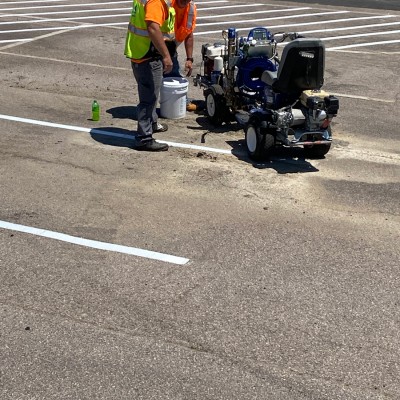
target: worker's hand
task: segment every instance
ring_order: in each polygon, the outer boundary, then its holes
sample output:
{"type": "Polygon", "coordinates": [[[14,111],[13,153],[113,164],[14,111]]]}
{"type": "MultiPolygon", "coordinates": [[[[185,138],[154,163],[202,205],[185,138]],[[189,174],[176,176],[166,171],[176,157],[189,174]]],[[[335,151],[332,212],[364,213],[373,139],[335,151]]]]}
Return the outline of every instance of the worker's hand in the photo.
{"type": "Polygon", "coordinates": [[[185,67],[186,77],[190,77],[192,73],[193,65],[192,61],[188,60],[185,63],[185,67]]]}
{"type": "Polygon", "coordinates": [[[173,67],[173,63],[171,58],[168,54],[168,56],[163,58],[162,63],[163,61],[163,73],[166,74],[170,73],[171,72],[173,67]]]}

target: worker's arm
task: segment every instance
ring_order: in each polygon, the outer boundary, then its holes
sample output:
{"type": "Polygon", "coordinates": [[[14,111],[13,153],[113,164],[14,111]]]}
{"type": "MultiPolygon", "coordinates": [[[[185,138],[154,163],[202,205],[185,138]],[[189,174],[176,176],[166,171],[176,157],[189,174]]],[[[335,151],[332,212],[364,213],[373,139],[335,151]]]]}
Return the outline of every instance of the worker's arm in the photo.
{"type": "Polygon", "coordinates": [[[164,73],[168,73],[172,71],[173,63],[170,55],[165,43],[159,24],[155,22],[151,21],[146,21],[149,36],[152,42],[157,50],[161,55],[164,69],[163,70],[164,73]]]}
{"type": "MultiPolygon", "coordinates": [[[[193,54],[194,40],[193,32],[191,32],[185,39],[184,44],[187,58],[193,58],[193,54]]],[[[191,76],[193,67],[193,62],[190,60],[186,60],[185,65],[185,71],[187,71],[187,77],[191,76]]]]}

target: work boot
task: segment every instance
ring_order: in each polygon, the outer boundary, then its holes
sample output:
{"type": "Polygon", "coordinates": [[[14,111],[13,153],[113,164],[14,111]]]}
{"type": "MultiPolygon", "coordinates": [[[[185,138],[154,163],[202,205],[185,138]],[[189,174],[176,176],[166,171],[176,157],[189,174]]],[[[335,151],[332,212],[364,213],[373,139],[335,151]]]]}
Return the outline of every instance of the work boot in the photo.
{"type": "Polygon", "coordinates": [[[153,133],[157,133],[164,132],[168,130],[168,125],[166,124],[162,124],[158,122],[154,123],[153,122],[152,127],[153,133]]]}
{"type": "Polygon", "coordinates": [[[147,138],[140,141],[135,147],[136,150],[143,151],[151,151],[155,152],[162,151],[167,151],[169,147],[167,143],[162,143],[155,141],[151,136],[147,138]]]}

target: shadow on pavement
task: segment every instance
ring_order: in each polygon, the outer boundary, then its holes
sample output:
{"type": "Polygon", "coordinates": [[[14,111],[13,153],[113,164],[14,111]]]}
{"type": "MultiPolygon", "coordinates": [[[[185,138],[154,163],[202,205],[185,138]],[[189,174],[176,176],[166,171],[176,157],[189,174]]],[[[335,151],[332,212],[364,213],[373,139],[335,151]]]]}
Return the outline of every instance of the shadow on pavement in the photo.
{"type": "Polygon", "coordinates": [[[254,168],[261,169],[274,169],[278,174],[301,173],[317,172],[320,171],[304,158],[304,152],[302,148],[277,148],[269,160],[257,162],[250,159],[247,153],[246,145],[244,140],[240,140],[238,141],[227,141],[226,143],[232,147],[232,154],[242,161],[252,164],[254,168]]]}
{"type": "Polygon", "coordinates": [[[128,119],[137,120],[137,107],[135,106],[121,106],[112,108],[106,110],[107,113],[112,115],[113,118],[124,119],[128,119]]]}

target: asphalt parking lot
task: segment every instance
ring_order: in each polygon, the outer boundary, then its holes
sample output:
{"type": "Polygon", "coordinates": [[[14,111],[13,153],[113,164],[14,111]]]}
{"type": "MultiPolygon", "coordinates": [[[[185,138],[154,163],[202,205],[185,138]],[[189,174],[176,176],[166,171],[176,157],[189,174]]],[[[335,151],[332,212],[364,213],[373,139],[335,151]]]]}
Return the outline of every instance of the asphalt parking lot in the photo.
{"type": "MultiPolygon", "coordinates": [[[[188,112],[183,119],[167,120],[169,131],[156,136],[172,145],[167,153],[156,154],[133,151],[131,136],[136,129],[135,112],[137,97],[129,61],[122,55],[131,1],[92,2],[51,0],[39,2],[4,1],[0,3],[0,200],[0,399],[396,399],[400,397],[399,327],[400,194],[399,107],[400,15],[396,7],[376,8],[372,1],[367,7],[272,1],[197,1],[199,16],[196,32],[195,73],[201,69],[200,45],[220,40],[221,30],[235,25],[241,32],[262,24],[275,31],[296,31],[325,40],[326,52],[325,90],[340,97],[340,109],[333,126],[334,146],[323,160],[306,159],[301,149],[278,152],[269,162],[255,163],[247,157],[242,129],[235,123],[213,128],[202,111],[188,112]],[[97,98],[101,107],[100,122],[91,121],[91,101],[97,98]]],[[[188,97],[202,101],[203,92],[190,81],[188,97]]]]}

